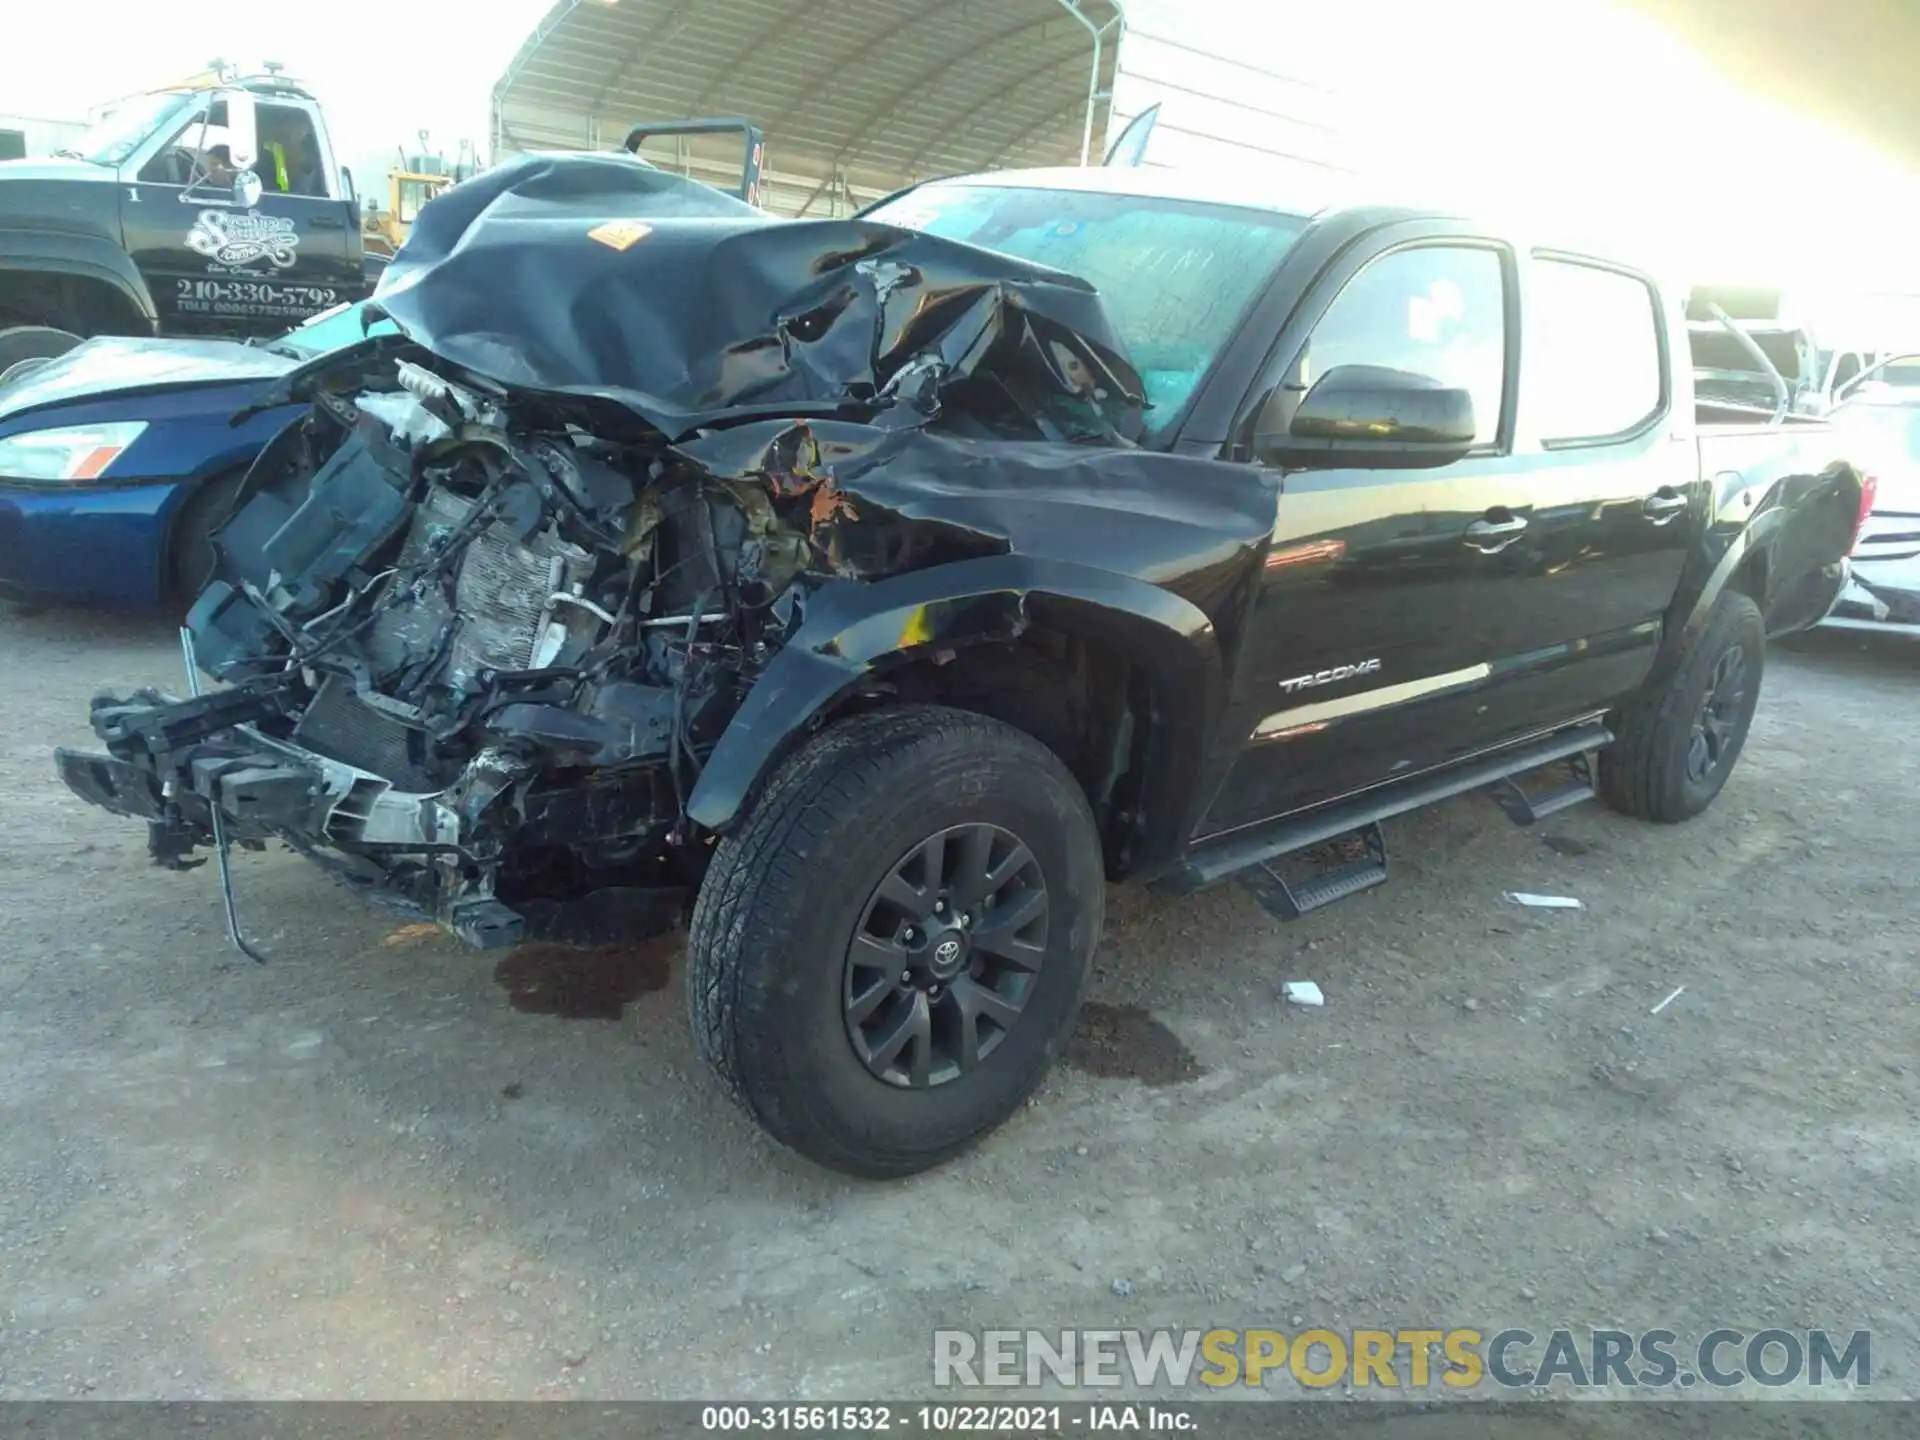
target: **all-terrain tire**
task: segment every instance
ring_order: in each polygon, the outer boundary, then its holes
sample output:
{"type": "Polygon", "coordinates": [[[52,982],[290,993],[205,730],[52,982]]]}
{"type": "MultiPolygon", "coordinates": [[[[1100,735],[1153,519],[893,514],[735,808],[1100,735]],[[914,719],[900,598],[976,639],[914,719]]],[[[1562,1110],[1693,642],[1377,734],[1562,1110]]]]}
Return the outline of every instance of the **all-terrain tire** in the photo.
{"type": "Polygon", "coordinates": [[[719,842],[689,922],[687,993],[696,1047],[734,1097],[773,1137],[825,1167],[864,1177],[899,1177],[952,1158],[1005,1120],[1037,1086],[1069,1035],[1104,915],[1105,866],[1094,817],[1079,785],[1054,753],[1028,735],[996,720],[943,707],[911,706],[860,715],[829,728],[783,762],[740,826],[719,842]],[[855,1051],[847,1009],[849,948],[883,881],[928,837],[959,826],[993,826],[1024,843],[1040,870],[1048,903],[1043,953],[1020,1014],[973,1067],[928,1088],[905,1087],[874,1074],[855,1051]]]}
{"type": "Polygon", "coordinates": [[[81,343],[81,337],[64,330],[43,325],[23,324],[6,325],[0,320],[0,384],[29,371],[40,363],[59,356],[81,343]]]}
{"type": "Polygon", "coordinates": [[[1727,592],[1717,601],[1701,631],[1663,688],[1633,700],[1615,719],[1616,742],[1600,753],[1599,790],[1605,802],[1622,813],[1660,823],[1679,823],[1706,810],[1726,782],[1742,750],[1757,703],[1764,670],[1766,639],[1764,622],[1756,603],[1743,593],[1727,592]],[[1738,666],[1743,676],[1736,703],[1729,692],[1724,716],[1716,717],[1717,743],[1710,743],[1701,719],[1710,695],[1726,682],[1729,666],[1738,666]],[[1704,746],[1712,763],[1702,773],[1689,762],[1704,746]]]}

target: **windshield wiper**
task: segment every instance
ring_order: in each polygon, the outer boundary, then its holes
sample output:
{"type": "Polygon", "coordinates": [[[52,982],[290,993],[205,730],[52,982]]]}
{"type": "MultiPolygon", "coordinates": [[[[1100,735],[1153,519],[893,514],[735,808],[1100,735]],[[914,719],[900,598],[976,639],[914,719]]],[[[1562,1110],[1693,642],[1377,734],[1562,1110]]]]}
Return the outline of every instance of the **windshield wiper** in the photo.
{"type": "Polygon", "coordinates": [[[81,160],[87,163],[100,163],[77,149],[67,147],[54,150],[51,154],[52,158],[73,158],[81,160]]]}

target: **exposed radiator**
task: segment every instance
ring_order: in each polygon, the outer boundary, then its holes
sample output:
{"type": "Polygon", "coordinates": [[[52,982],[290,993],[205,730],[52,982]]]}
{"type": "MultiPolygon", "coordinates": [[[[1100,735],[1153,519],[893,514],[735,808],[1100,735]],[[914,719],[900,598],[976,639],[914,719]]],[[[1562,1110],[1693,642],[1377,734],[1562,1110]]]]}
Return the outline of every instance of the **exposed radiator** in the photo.
{"type": "Polygon", "coordinates": [[[454,777],[429,763],[425,733],[366,705],[355,693],[351,681],[336,674],[323,681],[314,700],[302,716],[293,734],[294,742],[318,754],[381,776],[403,791],[433,792],[443,788],[454,777]]]}

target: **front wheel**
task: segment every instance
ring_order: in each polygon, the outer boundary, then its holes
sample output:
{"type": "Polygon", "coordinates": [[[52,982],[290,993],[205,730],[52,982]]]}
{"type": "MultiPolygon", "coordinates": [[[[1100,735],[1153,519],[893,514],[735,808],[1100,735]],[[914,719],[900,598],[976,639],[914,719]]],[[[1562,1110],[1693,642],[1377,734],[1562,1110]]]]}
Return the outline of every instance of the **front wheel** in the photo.
{"type": "Polygon", "coordinates": [[[1022,731],[977,715],[936,707],[907,707],[860,716],[826,730],[785,762],[740,827],[717,846],[690,923],[687,989],[696,1045],[736,1099],[778,1140],[826,1167],[867,1177],[897,1177],[924,1170],[956,1154],[1005,1120],[1037,1086],[1070,1031],[1104,914],[1104,862],[1093,815],[1078,784],[1053,753],[1022,731]]]}
{"type": "Polygon", "coordinates": [[[16,325],[0,330],[0,386],[24,375],[50,360],[66,353],[81,343],[81,337],[57,328],[38,325],[16,325]]]}
{"type": "Polygon", "coordinates": [[[192,605],[213,574],[218,558],[213,537],[231,516],[232,502],[247,472],[242,468],[205,478],[188,499],[171,527],[164,563],[164,606],[183,615],[192,605]]]}
{"type": "Polygon", "coordinates": [[[1723,788],[1743,748],[1757,704],[1764,668],[1766,641],[1764,621],[1754,600],[1743,594],[1728,591],[1716,603],[1701,632],[1663,688],[1628,705],[1616,720],[1617,741],[1600,755],[1600,793],[1613,808],[1633,816],[1663,823],[1685,821],[1704,811],[1723,788]]]}

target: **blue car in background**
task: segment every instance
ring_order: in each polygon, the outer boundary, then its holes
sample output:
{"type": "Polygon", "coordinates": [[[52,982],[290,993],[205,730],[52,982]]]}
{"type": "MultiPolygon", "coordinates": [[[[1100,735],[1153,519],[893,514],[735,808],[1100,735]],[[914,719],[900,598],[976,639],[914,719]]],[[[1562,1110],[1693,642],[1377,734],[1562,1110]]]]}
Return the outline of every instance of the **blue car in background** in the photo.
{"type": "MultiPolygon", "coordinates": [[[[354,343],[362,334],[364,302],[324,312],[274,340],[249,344],[216,340],[95,338],[54,359],[14,369],[0,385],[0,596],[18,601],[140,609],[183,607],[192,600],[211,565],[210,533],[224,512],[224,502],[264,444],[306,409],[300,405],[272,408],[235,427],[230,417],[256,400],[277,376],[320,354],[354,343]]],[[[382,320],[372,334],[393,328],[382,320]]]]}

